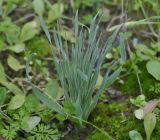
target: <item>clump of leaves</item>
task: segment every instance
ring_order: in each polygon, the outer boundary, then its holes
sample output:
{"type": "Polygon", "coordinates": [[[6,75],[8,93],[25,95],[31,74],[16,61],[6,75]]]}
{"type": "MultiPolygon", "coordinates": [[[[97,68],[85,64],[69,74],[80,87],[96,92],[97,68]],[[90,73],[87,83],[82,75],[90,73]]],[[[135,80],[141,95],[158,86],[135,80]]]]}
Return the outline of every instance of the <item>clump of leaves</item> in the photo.
{"type": "Polygon", "coordinates": [[[59,140],[60,136],[60,135],[57,129],[50,129],[52,128],[48,125],[40,124],[38,126],[31,131],[31,136],[29,136],[27,140],[59,140]]]}
{"type": "Polygon", "coordinates": [[[160,94],[160,83],[155,83],[155,84],[150,86],[149,89],[149,91],[154,92],[156,94],[160,94]]]}
{"type": "MultiPolygon", "coordinates": [[[[113,63],[108,69],[107,73],[105,75],[101,85],[97,92],[95,90],[96,84],[98,80],[98,76],[99,76],[102,65],[105,59],[106,53],[110,51],[116,38],[118,34],[119,29],[114,32],[108,39],[103,46],[100,43],[101,36],[98,37],[99,25],[95,23],[97,20],[97,16],[92,20],[88,34],[88,39],[87,36],[87,31],[82,28],[79,31],[80,25],[78,19],[78,14],[77,14],[74,21],[75,37],[76,41],[72,44],[70,49],[67,41],[65,41],[64,45],[60,34],[60,30],[54,32],[54,38],[56,46],[57,51],[57,55],[55,57],[55,64],[58,75],[61,85],[64,90],[64,106],[62,106],[53,98],[46,94],[42,94],[32,83],[34,93],[41,101],[45,103],[51,108],[63,115],[68,116],[73,120],[76,120],[79,125],[83,126],[83,122],[87,120],[91,112],[95,107],[101,94],[105,91],[107,87],[111,85],[116,79],[119,75],[122,69],[122,65],[125,60],[124,34],[121,33],[119,37],[119,45],[121,49],[120,53],[122,57],[118,61],[117,63],[113,63]],[[116,70],[115,64],[120,64],[116,70]],[[113,67],[115,68],[113,72],[113,67]]],[[[51,39],[47,28],[42,20],[42,27],[43,27],[48,38],[51,44],[51,39]]],[[[27,74],[29,76],[28,71],[27,74]]]]}
{"type": "MultiPolygon", "coordinates": [[[[88,40],[87,40],[85,33],[86,33],[82,28],[79,32],[79,27],[78,16],[76,16],[75,21],[75,34],[76,42],[71,50],[70,55],[68,52],[69,47],[66,42],[66,51],[62,46],[63,43],[59,33],[55,33],[54,36],[55,41],[58,52],[58,55],[55,60],[56,70],[57,70],[59,79],[64,90],[65,103],[73,107],[68,113],[72,114],[71,110],[73,109],[73,111],[77,117],[87,121],[89,115],[96,105],[100,96],[103,92],[118,76],[122,69],[121,65],[115,72],[110,74],[112,67],[108,70],[98,91],[95,94],[95,88],[101,68],[107,52],[111,49],[114,41],[115,41],[118,31],[114,32],[112,36],[106,41],[104,46],[102,47],[100,43],[100,36],[98,39],[98,31],[99,25],[96,25],[96,16],[93,20],[90,27],[88,40]],[[85,45],[85,40],[88,41],[88,46],[85,45]]],[[[121,35],[120,44],[123,49],[121,51],[124,56],[124,39],[121,35]]]]}
{"type": "Polygon", "coordinates": [[[53,111],[51,110],[47,107],[46,108],[39,112],[39,116],[40,116],[43,122],[48,122],[48,123],[53,119],[54,115],[53,116],[53,111]]]}

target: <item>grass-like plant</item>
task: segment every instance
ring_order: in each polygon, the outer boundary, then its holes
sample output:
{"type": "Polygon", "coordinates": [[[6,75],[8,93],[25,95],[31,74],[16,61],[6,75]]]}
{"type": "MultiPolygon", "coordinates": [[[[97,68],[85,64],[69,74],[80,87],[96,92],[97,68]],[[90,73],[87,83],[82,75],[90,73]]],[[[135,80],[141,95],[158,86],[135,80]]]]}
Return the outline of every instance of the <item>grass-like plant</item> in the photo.
{"type": "MultiPolygon", "coordinates": [[[[54,39],[56,47],[56,52],[58,53],[54,56],[54,60],[57,72],[61,85],[64,90],[64,101],[61,106],[61,104],[47,94],[42,94],[38,88],[33,84],[33,90],[36,96],[49,107],[53,109],[57,112],[63,115],[68,116],[72,118],[79,118],[79,124],[83,125],[83,122],[87,120],[91,112],[92,112],[96,105],[100,96],[106,89],[109,86],[114,82],[119,75],[122,69],[122,65],[125,60],[124,34],[119,34],[120,28],[113,33],[104,44],[103,47],[100,43],[100,37],[98,33],[99,29],[99,25],[95,23],[97,20],[97,16],[94,17],[90,26],[89,30],[85,30],[80,24],[78,20],[78,14],[76,14],[74,21],[74,30],[76,42],[71,45],[68,45],[67,41],[63,41],[60,35],[60,30],[54,32],[54,39]],[[102,83],[99,89],[95,91],[96,82],[97,84],[99,74],[103,64],[106,55],[111,49],[115,40],[118,35],[119,41],[120,51],[121,57],[116,64],[119,63],[118,67],[113,72],[113,65],[115,69],[115,63],[109,67],[105,75],[102,83]]],[[[51,44],[51,38],[49,34],[48,30],[42,19],[41,22],[42,26],[48,38],[51,44]]]]}

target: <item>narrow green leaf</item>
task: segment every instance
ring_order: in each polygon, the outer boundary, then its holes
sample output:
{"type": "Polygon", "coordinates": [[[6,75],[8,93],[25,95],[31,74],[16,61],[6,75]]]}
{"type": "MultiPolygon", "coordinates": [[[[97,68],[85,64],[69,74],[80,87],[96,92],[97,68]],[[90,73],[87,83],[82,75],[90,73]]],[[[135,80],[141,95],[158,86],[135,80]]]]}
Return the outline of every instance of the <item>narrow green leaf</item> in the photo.
{"type": "Polygon", "coordinates": [[[57,102],[57,101],[52,98],[51,98],[45,94],[41,93],[41,92],[36,86],[32,85],[33,92],[37,98],[45,104],[51,109],[52,109],[61,114],[64,115],[63,109],[61,105],[58,103],[57,102]]]}
{"type": "Polygon", "coordinates": [[[6,98],[7,91],[6,88],[2,87],[0,87],[0,104],[1,106],[4,102],[6,98]]]}
{"type": "Polygon", "coordinates": [[[121,65],[117,70],[110,75],[106,74],[104,78],[101,86],[98,93],[100,94],[104,92],[103,91],[111,85],[116,79],[119,75],[122,70],[122,69],[121,65]]]}
{"type": "Polygon", "coordinates": [[[52,43],[49,31],[42,17],[40,16],[39,18],[41,25],[42,28],[45,33],[50,44],[52,44],[52,43]]]}
{"type": "Polygon", "coordinates": [[[125,42],[125,35],[122,33],[120,33],[120,48],[121,60],[122,64],[125,64],[126,59],[126,55],[125,42]]]}

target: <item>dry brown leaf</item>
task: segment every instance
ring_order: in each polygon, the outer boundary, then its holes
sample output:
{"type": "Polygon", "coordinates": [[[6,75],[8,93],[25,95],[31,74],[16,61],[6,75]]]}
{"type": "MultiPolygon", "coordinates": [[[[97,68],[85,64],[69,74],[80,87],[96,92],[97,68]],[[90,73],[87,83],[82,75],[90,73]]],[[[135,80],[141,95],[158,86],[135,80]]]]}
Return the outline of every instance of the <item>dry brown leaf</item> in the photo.
{"type": "Polygon", "coordinates": [[[144,116],[149,113],[150,113],[155,109],[158,104],[158,101],[156,100],[152,100],[150,101],[145,105],[143,109],[144,113],[144,116]]]}

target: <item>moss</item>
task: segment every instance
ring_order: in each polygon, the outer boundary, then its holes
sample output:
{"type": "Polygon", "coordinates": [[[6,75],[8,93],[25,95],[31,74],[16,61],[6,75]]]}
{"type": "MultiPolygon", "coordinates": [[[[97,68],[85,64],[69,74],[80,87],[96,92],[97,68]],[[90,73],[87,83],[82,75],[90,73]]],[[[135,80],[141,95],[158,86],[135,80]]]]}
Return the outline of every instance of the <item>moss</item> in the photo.
{"type": "Polygon", "coordinates": [[[126,93],[130,95],[138,95],[139,89],[139,87],[137,83],[137,79],[135,74],[131,74],[133,75],[129,75],[127,78],[126,80],[125,78],[125,82],[124,85],[120,86],[120,90],[124,93],[126,93]]]}
{"type": "Polygon", "coordinates": [[[86,139],[89,140],[108,140],[110,139],[106,138],[107,137],[103,134],[99,132],[93,132],[92,135],[91,135],[86,139]]]}
{"type": "Polygon", "coordinates": [[[142,73],[140,75],[141,82],[143,90],[143,91],[145,95],[148,99],[152,99],[156,97],[159,97],[153,92],[152,92],[149,90],[151,85],[153,85],[156,81],[148,72],[146,68],[146,62],[145,64],[142,64],[140,71],[141,69],[142,73]]]}
{"type": "MultiPolygon", "coordinates": [[[[129,140],[129,131],[134,130],[135,130],[141,133],[142,136],[145,140],[146,136],[143,124],[143,120],[139,120],[135,118],[131,107],[126,103],[129,101],[125,101],[122,103],[104,104],[98,104],[94,111],[92,113],[90,118],[89,119],[90,122],[109,133],[110,137],[111,136],[117,140],[129,140]]],[[[95,131],[93,131],[89,136],[88,134],[87,140],[108,140],[102,133],[95,131]]],[[[160,118],[158,115],[157,118],[157,122],[156,127],[153,132],[151,140],[159,140],[160,136],[160,118]]]]}
{"type": "Polygon", "coordinates": [[[47,56],[49,53],[50,55],[51,50],[50,46],[47,40],[41,37],[36,37],[38,36],[35,37],[31,40],[29,41],[28,45],[29,51],[36,53],[38,53],[36,54],[40,57],[47,56]]]}
{"type": "MultiPolygon", "coordinates": [[[[143,127],[143,122],[140,121],[135,118],[133,114],[131,114],[132,112],[126,102],[118,104],[117,103],[109,104],[98,104],[95,110],[91,115],[90,120],[90,122],[94,124],[100,128],[105,130],[106,131],[113,137],[117,140],[129,140],[129,134],[128,136],[129,131],[134,130],[136,130],[140,132],[143,132],[142,135],[145,135],[143,127]],[[127,115],[124,115],[125,114],[127,115]]],[[[98,133],[93,132],[88,138],[87,140],[100,140],[97,138],[101,137],[103,138],[103,135],[98,133]]],[[[101,139],[104,140],[106,140],[105,139],[101,139]]]]}
{"type": "MultiPolygon", "coordinates": [[[[152,85],[157,82],[156,81],[148,72],[146,68],[146,62],[141,62],[137,64],[138,66],[140,71],[139,76],[143,91],[143,92],[147,98],[148,99],[152,99],[159,96],[160,95],[157,95],[153,92],[152,92],[149,90],[151,85],[152,85]]],[[[125,81],[123,85],[121,85],[117,83],[116,83],[115,87],[116,87],[124,93],[134,96],[136,96],[140,94],[140,91],[136,75],[134,72],[131,73],[122,79],[125,81]]],[[[126,69],[128,69],[128,66],[126,66],[126,69]]]]}
{"type": "Polygon", "coordinates": [[[38,113],[41,118],[43,122],[48,123],[54,118],[54,116],[53,111],[48,108],[44,108],[41,112],[38,113]]]}

